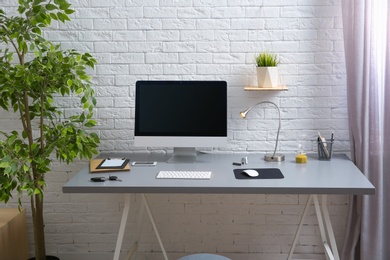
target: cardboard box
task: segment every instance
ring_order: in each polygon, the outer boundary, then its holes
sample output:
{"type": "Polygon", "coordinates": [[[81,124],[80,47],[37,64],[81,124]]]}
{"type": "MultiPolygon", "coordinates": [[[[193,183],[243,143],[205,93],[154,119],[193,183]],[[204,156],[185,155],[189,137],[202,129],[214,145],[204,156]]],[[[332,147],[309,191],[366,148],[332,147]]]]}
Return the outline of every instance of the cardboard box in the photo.
{"type": "Polygon", "coordinates": [[[22,208],[20,212],[18,208],[0,208],[0,260],[24,260],[28,259],[28,244],[27,233],[26,210],[22,208]]]}

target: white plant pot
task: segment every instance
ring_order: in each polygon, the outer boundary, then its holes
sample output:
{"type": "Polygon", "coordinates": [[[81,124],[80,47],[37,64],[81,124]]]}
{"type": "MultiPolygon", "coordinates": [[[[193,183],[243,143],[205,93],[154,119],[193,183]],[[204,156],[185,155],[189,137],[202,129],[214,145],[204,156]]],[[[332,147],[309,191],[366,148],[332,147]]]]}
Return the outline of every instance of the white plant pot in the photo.
{"type": "Polygon", "coordinates": [[[278,87],[279,83],[278,81],[279,81],[278,67],[258,67],[256,68],[257,72],[258,88],[271,88],[278,87]]]}

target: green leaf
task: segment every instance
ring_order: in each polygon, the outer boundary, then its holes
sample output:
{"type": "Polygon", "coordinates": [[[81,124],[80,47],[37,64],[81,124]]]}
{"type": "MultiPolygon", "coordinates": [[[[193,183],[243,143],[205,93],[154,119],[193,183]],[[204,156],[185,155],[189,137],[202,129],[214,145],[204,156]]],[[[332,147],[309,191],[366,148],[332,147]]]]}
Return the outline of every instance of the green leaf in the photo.
{"type": "Polygon", "coordinates": [[[50,17],[55,20],[58,20],[58,18],[56,14],[54,13],[50,13],[50,17]]]}
{"type": "Polygon", "coordinates": [[[66,14],[71,14],[75,12],[75,10],[69,9],[68,9],[64,11],[66,14]]]}
{"type": "Polygon", "coordinates": [[[50,11],[53,10],[57,9],[57,7],[55,5],[51,4],[47,4],[46,7],[46,9],[50,11]]]}
{"type": "Polygon", "coordinates": [[[32,33],[33,32],[40,35],[42,34],[41,30],[37,27],[35,27],[32,29],[32,33]]]}
{"type": "Polygon", "coordinates": [[[68,3],[61,3],[63,4],[59,4],[61,5],[59,6],[61,10],[66,10],[72,5],[68,3]]]}
{"type": "Polygon", "coordinates": [[[0,168],[6,168],[10,167],[10,166],[9,162],[4,161],[0,161],[0,168]]]}

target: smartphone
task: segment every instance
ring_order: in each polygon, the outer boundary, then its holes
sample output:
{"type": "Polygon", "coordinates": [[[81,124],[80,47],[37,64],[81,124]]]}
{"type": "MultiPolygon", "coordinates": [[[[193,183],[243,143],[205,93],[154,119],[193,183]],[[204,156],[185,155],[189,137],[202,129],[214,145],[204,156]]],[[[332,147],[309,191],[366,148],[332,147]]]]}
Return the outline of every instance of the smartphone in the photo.
{"type": "Polygon", "coordinates": [[[130,164],[133,166],[153,166],[157,165],[157,162],[139,162],[135,161],[130,164]]]}

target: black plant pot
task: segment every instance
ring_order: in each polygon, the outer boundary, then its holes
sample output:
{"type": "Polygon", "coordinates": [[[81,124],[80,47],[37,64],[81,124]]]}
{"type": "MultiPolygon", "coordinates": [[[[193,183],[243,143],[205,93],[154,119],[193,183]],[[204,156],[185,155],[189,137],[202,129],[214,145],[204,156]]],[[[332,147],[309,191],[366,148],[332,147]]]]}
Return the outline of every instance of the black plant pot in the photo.
{"type": "MultiPolygon", "coordinates": [[[[60,260],[58,257],[54,256],[48,256],[50,255],[46,256],[46,260],[60,260]]],[[[31,257],[33,258],[29,258],[28,260],[35,260],[35,257],[31,257]]]]}

